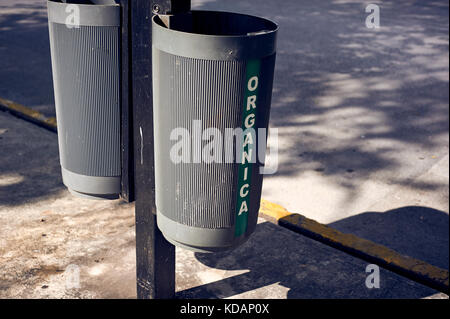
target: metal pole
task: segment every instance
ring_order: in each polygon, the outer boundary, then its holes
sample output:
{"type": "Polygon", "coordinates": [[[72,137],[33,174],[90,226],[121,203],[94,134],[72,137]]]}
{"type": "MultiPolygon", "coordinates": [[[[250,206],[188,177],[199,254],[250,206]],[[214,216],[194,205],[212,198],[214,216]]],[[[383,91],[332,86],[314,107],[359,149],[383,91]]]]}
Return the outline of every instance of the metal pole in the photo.
{"type": "Polygon", "coordinates": [[[137,298],[142,299],[158,299],[173,298],[175,294],[175,247],[166,241],[156,225],[156,216],[154,174],[152,83],[151,19],[153,14],[170,14],[185,13],[190,11],[190,0],[121,0],[122,10],[122,95],[122,164],[123,170],[122,197],[130,201],[135,200],[137,298]]]}
{"type": "Polygon", "coordinates": [[[121,10],[121,164],[121,198],[128,202],[134,202],[134,174],[133,133],[132,104],[131,77],[132,73],[130,60],[131,56],[130,11],[130,0],[120,0],[121,10]]]}

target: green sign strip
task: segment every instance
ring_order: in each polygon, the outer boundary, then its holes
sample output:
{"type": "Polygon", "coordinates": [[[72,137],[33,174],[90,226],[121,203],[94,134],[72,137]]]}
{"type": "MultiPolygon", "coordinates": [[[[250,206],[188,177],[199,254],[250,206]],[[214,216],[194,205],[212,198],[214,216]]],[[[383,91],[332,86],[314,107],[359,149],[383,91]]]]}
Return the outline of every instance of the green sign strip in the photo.
{"type": "Polygon", "coordinates": [[[244,103],[242,120],[243,140],[239,162],[237,189],[236,222],[235,225],[235,237],[239,237],[245,233],[247,229],[248,219],[248,214],[250,210],[250,198],[251,186],[252,166],[251,159],[256,157],[256,132],[257,128],[255,127],[256,121],[256,110],[258,103],[257,97],[258,95],[258,85],[260,74],[260,60],[248,60],[246,70],[246,87],[244,97],[244,103]]]}

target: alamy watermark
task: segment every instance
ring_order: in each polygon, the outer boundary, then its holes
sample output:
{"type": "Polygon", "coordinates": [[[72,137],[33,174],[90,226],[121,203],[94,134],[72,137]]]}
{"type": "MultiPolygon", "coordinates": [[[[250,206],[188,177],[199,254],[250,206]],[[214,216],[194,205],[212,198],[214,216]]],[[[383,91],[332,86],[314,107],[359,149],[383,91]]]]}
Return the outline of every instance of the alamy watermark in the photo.
{"type": "MultiPolygon", "coordinates": [[[[196,164],[203,163],[209,164],[214,163],[234,163],[242,165],[255,164],[258,160],[260,165],[259,174],[272,174],[276,172],[278,167],[278,129],[271,129],[271,150],[270,154],[271,160],[271,166],[265,166],[266,153],[267,147],[267,128],[257,127],[256,119],[257,101],[257,92],[259,84],[259,77],[250,75],[247,81],[242,118],[241,127],[218,128],[205,124],[199,119],[193,120],[190,128],[180,127],[174,128],[170,134],[170,141],[175,141],[170,150],[170,158],[173,164],[186,163],[184,164],[192,163],[196,164]]],[[[251,64],[250,68],[259,69],[259,62],[251,64]]]]}
{"type": "Polygon", "coordinates": [[[80,9],[78,5],[74,4],[70,4],[66,6],[65,11],[68,15],[66,16],[65,23],[66,27],[70,29],[76,28],[80,28],[80,9]]]}
{"type": "Polygon", "coordinates": [[[179,127],[172,130],[170,134],[170,140],[174,142],[170,150],[170,159],[174,164],[187,163],[192,163],[196,164],[201,163],[235,163],[239,164],[250,163],[259,163],[264,165],[260,167],[260,174],[274,174],[278,168],[278,129],[274,128],[270,130],[270,147],[267,162],[266,161],[267,145],[266,141],[268,137],[266,128],[253,129],[254,117],[249,116],[245,121],[246,129],[238,128],[226,128],[223,130],[213,127],[202,129],[202,120],[193,120],[191,129],[179,127]]]}
{"type": "Polygon", "coordinates": [[[365,284],[368,289],[371,289],[376,288],[376,289],[380,288],[380,269],[378,265],[374,264],[369,264],[368,266],[367,264],[365,271],[370,274],[366,277],[365,284]]]}
{"type": "Polygon", "coordinates": [[[375,29],[380,28],[380,8],[378,5],[374,4],[370,4],[366,6],[365,11],[366,13],[370,13],[366,18],[365,23],[366,27],[371,29],[375,29]]]}
{"type": "Polygon", "coordinates": [[[79,289],[80,287],[80,270],[79,266],[74,264],[71,264],[66,267],[64,274],[65,280],[65,288],[68,289],[79,289]]]}

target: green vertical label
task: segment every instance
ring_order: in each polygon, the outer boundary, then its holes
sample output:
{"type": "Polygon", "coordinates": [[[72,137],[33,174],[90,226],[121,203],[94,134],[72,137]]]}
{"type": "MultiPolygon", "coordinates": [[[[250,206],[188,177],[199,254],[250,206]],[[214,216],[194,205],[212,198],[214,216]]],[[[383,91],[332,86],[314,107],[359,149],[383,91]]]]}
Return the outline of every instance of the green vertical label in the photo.
{"type": "Polygon", "coordinates": [[[246,232],[248,221],[248,215],[250,208],[250,199],[252,168],[253,164],[251,162],[252,158],[256,158],[256,114],[258,90],[260,73],[260,60],[249,60],[247,63],[245,89],[242,122],[241,127],[243,131],[243,143],[238,156],[239,161],[237,191],[236,219],[235,228],[235,237],[240,236],[246,232]]]}

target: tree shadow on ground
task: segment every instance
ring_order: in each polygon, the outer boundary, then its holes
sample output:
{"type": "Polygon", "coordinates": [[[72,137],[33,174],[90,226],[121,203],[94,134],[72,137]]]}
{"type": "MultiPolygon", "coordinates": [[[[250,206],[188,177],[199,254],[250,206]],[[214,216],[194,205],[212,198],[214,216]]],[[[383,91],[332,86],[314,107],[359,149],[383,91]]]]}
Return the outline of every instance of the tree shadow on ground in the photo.
{"type": "Polygon", "coordinates": [[[432,208],[417,206],[409,206],[387,211],[382,213],[376,212],[367,212],[360,214],[329,224],[329,226],[345,233],[350,233],[362,238],[367,239],[388,247],[402,254],[419,259],[438,267],[445,269],[449,269],[449,217],[447,213],[432,208]]]}
{"type": "Polygon", "coordinates": [[[65,187],[62,182],[58,152],[57,135],[35,125],[16,118],[0,111],[0,206],[14,206],[28,204],[45,199],[65,189],[65,187]]]}
{"type": "MultiPolygon", "coordinates": [[[[274,7],[273,3],[265,0],[243,1],[231,1],[193,0],[194,8],[244,12],[271,18],[280,24],[277,61],[270,126],[280,128],[280,157],[279,170],[273,177],[287,176],[296,179],[311,171],[316,172],[327,178],[327,183],[347,192],[347,202],[351,202],[358,194],[361,184],[366,181],[381,181],[386,184],[408,185],[415,189],[432,190],[442,187],[439,182],[411,183],[413,179],[431,167],[435,161],[448,152],[448,3],[444,1],[384,1],[382,5],[382,28],[375,30],[366,28],[364,22],[366,16],[363,3],[351,1],[286,1],[274,7]]],[[[20,2],[8,0],[0,5],[0,96],[34,108],[49,116],[54,116],[52,80],[45,1],[20,2]]],[[[29,197],[8,204],[17,206],[25,200],[35,201],[53,191],[43,189],[27,193],[29,197]]],[[[29,171],[40,169],[46,164],[30,154],[29,171]]],[[[12,165],[2,169],[2,174],[23,170],[12,165]]],[[[27,179],[34,175],[25,174],[22,178],[27,179]]],[[[8,156],[6,151],[2,150],[2,157],[8,156]]]]}
{"type": "Polygon", "coordinates": [[[367,3],[360,1],[286,1],[276,6],[266,0],[244,1],[194,1],[195,7],[201,9],[235,11],[267,17],[279,23],[278,47],[270,125],[279,129],[279,164],[277,174],[265,178],[285,176],[297,178],[311,171],[319,172],[329,183],[345,190],[349,202],[357,196],[361,183],[368,180],[400,185],[407,184],[414,189],[436,189],[443,186],[438,183],[413,184],[409,181],[428,169],[439,158],[448,153],[448,86],[448,1],[384,1],[380,3],[381,17],[381,29],[368,29],[365,25],[367,3]]]}
{"type": "MultiPolygon", "coordinates": [[[[262,298],[257,289],[264,287],[269,293],[268,298],[277,293],[276,285],[288,288],[287,298],[420,298],[435,294],[434,290],[399,276],[389,271],[381,269],[380,289],[369,289],[364,285],[368,274],[364,271],[368,263],[298,234],[293,233],[267,222],[258,225],[255,232],[247,243],[230,252],[211,254],[195,253],[197,260],[209,267],[230,271],[235,270],[247,271],[242,274],[179,292],[179,298],[222,298],[236,296],[247,292],[249,297],[262,298]]],[[[363,213],[329,225],[343,232],[349,232],[386,246],[399,252],[425,261],[439,267],[448,269],[449,249],[448,217],[446,213],[426,207],[404,207],[383,213],[363,213]]],[[[282,293],[277,298],[284,298],[282,293]]]]}

